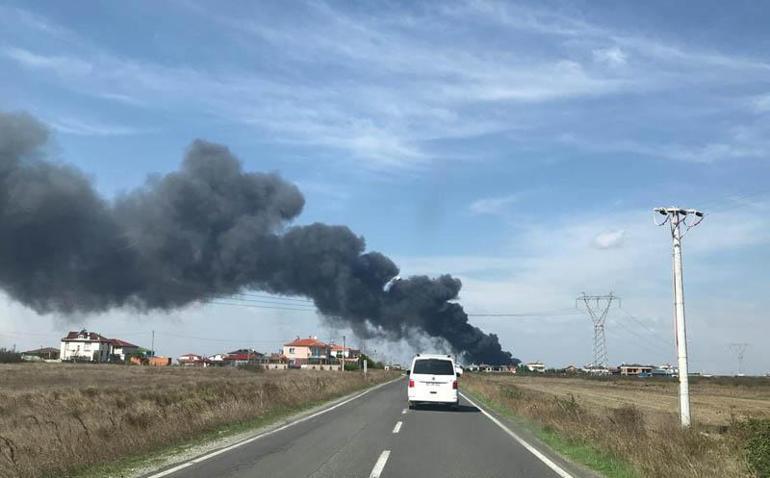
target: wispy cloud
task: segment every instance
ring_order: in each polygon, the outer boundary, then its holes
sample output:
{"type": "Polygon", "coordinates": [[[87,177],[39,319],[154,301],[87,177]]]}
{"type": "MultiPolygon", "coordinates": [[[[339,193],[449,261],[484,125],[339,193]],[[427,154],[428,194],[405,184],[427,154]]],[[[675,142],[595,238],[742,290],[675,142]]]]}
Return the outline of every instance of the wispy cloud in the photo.
{"type": "Polygon", "coordinates": [[[592,243],[596,248],[603,249],[608,249],[617,248],[622,246],[625,238],[625,230],[618,230],[616,231],[611,231],[600,233],[593,239],[592,243]]]}
{"type": "Polygon", "coordinates": [[[131,127],[105,123],[86,121],[74,118],[61,118],[54,120],[49,120],[48,124],[55,130],[65,134],[69,134],[81,136],[119,136],[140,134],[147,131],[131,127]]]}
{"type": "MultiPolygon", "coordinates": [[[[536,130],[543,137],[559,135],[542,116],[556,103],[567,114],[580,114],[579,100],[680,88],[683,82],[722,82],[724,68],[734,72],[732,82],[767,74],[767,63],[737,55],[706,51],[620,31],[593,23],[575,11],[551,10],[499,2],[469,1],[420,9],[369,11],[342,8],[321,2],[296,5],[309,20],[301,23],[280,16],[267,23],[256,17],[228,15],[203,4],[188,3],[191,12],[220,28],[218,40],[256,47],[272,67],[236,68],[231,65],[176,64],[115,54],[37,16],[27,16],[27,28],[58,39],[65,32],[69,42],[78,46],[61,53],[53,40],[46,50],[20,45],[3,47],[2,55],[26,69],[48,72],[52,80],[85,95],[132,106],[214,116],[220,120],[253,128],[263,141],[306,144],[325,148],[346,165],[378,171],[420,171],[449,155],[436,144],[442,140],[505,133],[513,128],[536,130]],[[492,31],[501,34],[503,41],[490,41],[481,34],[458,35],[452,27],[460,18],[475,22],[476,32],[492,31]],[[535,54],[529,48],[542,43],[550,47],[535,54]]],[[[663,145],[654,154],[673,159],[755,156],[758,150],[736,141],[716,141],[705,145],[663,145]]],[[[615,143],[635,144],[632,127],[627,139],[619,138],[615,143]]],[[[599,148],[613,148],[593,137],[599,148]]]]}
{"type": "Polygon", "coordinates": [[[514,204],[520,200],[520,196],[516,194],[502,196],[483,198],[473,201],[468,208],[469,212],[476,215],[499,215],[508,212],[510,206],[514,204]]]}
{"type": "Polygon", "coordinates": [[[0,50],[1,54],[15,61],[19,64],[28,68],[46,70],[64,77],[80,77],[91,74],[94,66],[90,63],[81,59],[69,56],[41,55],[24,49],[11,47],[7,47],[0,50]]]}

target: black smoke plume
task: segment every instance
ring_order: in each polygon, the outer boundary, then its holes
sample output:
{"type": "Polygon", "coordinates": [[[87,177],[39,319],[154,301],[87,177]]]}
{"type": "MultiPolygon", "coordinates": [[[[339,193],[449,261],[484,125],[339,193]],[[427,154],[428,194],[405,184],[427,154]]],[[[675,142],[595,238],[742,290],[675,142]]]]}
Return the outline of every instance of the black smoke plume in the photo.
{"type": "Polygon", "coordinates": [[[509,352],[503,351],[497,337],[472,326],[461,306],[455,302],[462,284],[447,274],[436,278],[417,276],[386,284],[400,272],[392,261],[378,252],[366,252],[364,239],[343,226],[322,225],[288,226],[303,210],[304,199],[298,188],[276,175],[246,172],[226,147],[199,140],[192,142],[178,171],[149,179],[142,187],[109,201],[97,195],[89,179],[73,167],[46,161],[44,148],[48,138],[47,128],[27,114],[0,114],[0,285],[11,297],[41,313],[101,312],[116,307],[167,310],[252,289],[310,297],[325,316],[350,326],[359,334],[377,334],[397,341],[416,331],[444,340],[467,360],[495,364],[516,362],[509,352]]]}

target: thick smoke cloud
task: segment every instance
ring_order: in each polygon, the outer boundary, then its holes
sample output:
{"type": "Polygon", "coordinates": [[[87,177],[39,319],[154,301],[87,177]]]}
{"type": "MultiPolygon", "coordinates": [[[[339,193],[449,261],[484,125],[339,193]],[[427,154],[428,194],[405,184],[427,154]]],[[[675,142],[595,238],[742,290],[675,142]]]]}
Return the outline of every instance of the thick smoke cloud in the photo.
{"type": "Polygon", "coordinates": [[[251,289],[310,297],[324,315],[351,327],[359,334],[377,334],[397,341],[416,331],[445,340],[456,352],[464,354],[467,360],[497,364],[517,361],[501,348],[497,337],[472,326],[461,306],[453,302],[461,287],[460,281],[447,275],[436,278],[416,276],[385,285],[400,272],[392,261],[378,252],[366,252],[364,240],[345,227],[318,224],[288,227],[301,212],[305,201],[298,188],[276,175],[244,172],[240,163],[226,147],[198,140],[191,144],[178,171],[148,180],[145,185],[110,202],[100,197],[81,171],[45,160],[44,150],[48,137],[47,129],[28,114],[0,114],[0,286],[15,299],[41,313],[101,312],[116,307],[166,310],[251,289]]]}

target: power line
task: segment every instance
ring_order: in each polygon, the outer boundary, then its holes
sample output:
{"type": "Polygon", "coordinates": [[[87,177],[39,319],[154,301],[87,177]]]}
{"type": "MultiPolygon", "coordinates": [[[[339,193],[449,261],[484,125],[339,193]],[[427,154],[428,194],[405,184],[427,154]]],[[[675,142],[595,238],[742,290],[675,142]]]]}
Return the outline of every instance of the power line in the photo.
{"type": "Polygon", "coordinates": [[[655,338],[668,347],[672,345],[670,341],[664,337],[661,333],[654,330],[650,328],[640,320],[640,319],[629,313],[625,309],[621,308],[619,309],[629,318],[635,322],[642,327],[645,331],[649,332],[651,336],[655,338]]]}
{"type": "Polygon", "coordinates": [[[246,298],[235,296],[230,297],[224,297],[221,299],[227,300],[231,300],[247,302],[254,303],[277,305],[295,307],[314,308],[314,306],[310,304],[306,305],[302,303],[294,303],[286,302],[274,301],[259,299],[246,298]]]}
{"type": "Polygon", "coordinates": [[[316,312],[316,309],[304,308],[297,308],[285,307],[262,305],[253,304],[245,303],[214,301],[210,301],[203,303],[206,304],[219,305],[236,306],[250,308],[254,308],[272,310],[281,310],[303,312],[316,312]]]}
{"type": "Polygon", "coordinates": [[[466,313],[470,317],[537,317],[560,316],[576,315],[579,313],[571,309],[569,310],[541,311],[537,312],[525,312],[503,313],[466,313]]]}

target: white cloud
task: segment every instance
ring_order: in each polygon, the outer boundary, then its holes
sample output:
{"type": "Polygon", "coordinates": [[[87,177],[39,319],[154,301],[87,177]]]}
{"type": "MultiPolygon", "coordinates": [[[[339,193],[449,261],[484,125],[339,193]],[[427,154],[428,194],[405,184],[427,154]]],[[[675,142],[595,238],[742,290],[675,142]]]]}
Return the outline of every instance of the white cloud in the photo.
{"type": "Polygon", "coordinates": [[[48,123],[52,128],[62,133],[83,136],[118,136],[133,135],[142,133],[145,131],[130,127],[99,122],[100,123],[87,121],[74,118],[59,118],[54,120],[49,120],[48,123]]]}
{"type": "Polygon", "coordinates": [[[627,61],[627,55],[623,50],[616,46],[610,48],[596,49],[592,51],[593,56],[595,61],[613,67],[625,65],[627,61]]]}
{"type": "Polygon", "coordinates": [[[625,235],[625,230],[618,230],[616,231],[606,232],[598,234],[592,241],[593,246],[600,249],[608,249],[617,248],[623,246],[625,235]]]}
{"type": "Polygon", "coordinates": [[[752,99],[752,106],[755,112],[763,113],[770,112],[770,94],[761,95],[757,96],[752,99]]]}
{"type": "Polygon", "coordinates": [[[511,194],[506,196],[482,198],[474,201],[468,207],[469,212],[476,215],[498,215],[506,213],[510,207],[510,206],[519,201],[519,195],[515,194],[511,194]]]}
{"type": "Polygon", "coordinates": [[[89,62],[69,56],[40,55],[24,49],[11,47],[5,47],[0,52],[2,55],[15,61],[21,65],[28,68],[49,70],[61,76],[82,76],[87,75],[93,72],[93,65],[89,62]]]}
{"type": "MultiPolygon", "coordinates": [[[[253,71],[168,65],[118,56],[39,17],[27,22],[29,29],[57,38],[67,33],[69,54],[45,54],[18,47],[6,47],[2,54],[27,68],[50,71],[63,85],[78,92],[125,104],[210,115],[254,128],[266,141],[299,143],[329,148],[342,161],[363,169],[417,171],[449,155],[436,153],[435,140],[466,137],[540,127],[535,107],[523,109],[515,103],[538,105],[574,99],[682,86],[697,70],[699,81],[723,81],[723,68],[740,70],[736,81],[767,70],[766,63],[713,52],[705,52],[618,32],[589,22],[575,13],[494,2],[473,1],[432,7],[420,13],[381,14],[353,13],[322,3],[307,4],[305,14],[316,21],[300,23],[278,19],[270,23],[228,16],[191,4],[188,8],[221,26],[221,36],[240,44],[259,39],[264,54],[280,63],[280,68],[253,71]],[[552,53],[541,55],[522,54],[518,49],[478,43],[474,37],[460,43],[445,26],[467,16],[491,28],[502,25],[510,32],[535,35],[556,47],[552,53]],[[304,77],[301,81],[291,72],[341,70],[341,76],[304,77]]],[[[662,156],[678,158],[755,155],[751,148],[715,142],[702,151],[672,148],[662,156]]]]}

